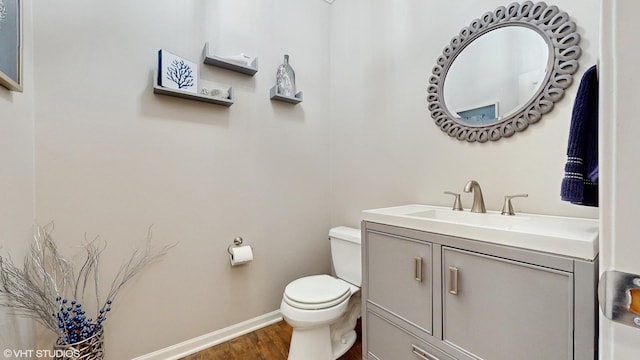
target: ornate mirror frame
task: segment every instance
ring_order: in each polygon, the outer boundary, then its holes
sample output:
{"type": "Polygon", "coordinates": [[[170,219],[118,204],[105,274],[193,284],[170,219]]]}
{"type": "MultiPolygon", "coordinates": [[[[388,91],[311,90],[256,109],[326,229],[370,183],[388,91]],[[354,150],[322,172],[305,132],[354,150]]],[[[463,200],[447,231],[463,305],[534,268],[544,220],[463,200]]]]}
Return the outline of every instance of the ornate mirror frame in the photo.
{"type": "Polygon", "coordinates": [[[437,60],[437,64],[433,67],[428,87],[428,108],[435,123],[447,134],[462,141],[477,142],[495,141],[524,130],[531,124],[538,122],[543,115],[551,111],[555,103],[563,97],[565,91],[573,82],[573,75],[578,69],[578,59],[581,53],[579,45],[580,36],[576,31],[576,26],[567,13],[559,10],[557,6],[548,6],[543,2],[535,3],[527,1],[523,3],[512,3],[506,7],[501,6],[492,12],[486,12],[478,19],[474,19],[469,26],[461,29],[458,35],[453,37],[437,60]],[[444,101],[444,82],[447,74],[456,57],[472,42],[479,37],[493,30],[508,26],[523,26],[534,30],[540,34],[549,46],[549,54],[545,78],[543,82],[531,99],[511,114],[488,125],[471,125],[460,122],[449,110],[444,101]]]}

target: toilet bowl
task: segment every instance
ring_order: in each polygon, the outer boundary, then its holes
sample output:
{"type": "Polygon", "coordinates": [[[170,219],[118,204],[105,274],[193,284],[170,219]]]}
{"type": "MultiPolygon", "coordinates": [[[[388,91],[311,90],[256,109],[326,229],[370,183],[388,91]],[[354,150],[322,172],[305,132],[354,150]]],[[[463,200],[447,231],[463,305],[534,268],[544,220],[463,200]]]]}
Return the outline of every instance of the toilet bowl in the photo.
{"type": "Polygon", "coordinates": [[[331,228],[330,234],[332,258],[336,277],[322,274],[304,277],[293,281],[286,286],[280,308],[283,318],[293,329],[288,360],[333,360],[346,353],[356,340],[355,325],[360,313],[361,257],[360,252],[360,230],[346,227],[331,228]]]}

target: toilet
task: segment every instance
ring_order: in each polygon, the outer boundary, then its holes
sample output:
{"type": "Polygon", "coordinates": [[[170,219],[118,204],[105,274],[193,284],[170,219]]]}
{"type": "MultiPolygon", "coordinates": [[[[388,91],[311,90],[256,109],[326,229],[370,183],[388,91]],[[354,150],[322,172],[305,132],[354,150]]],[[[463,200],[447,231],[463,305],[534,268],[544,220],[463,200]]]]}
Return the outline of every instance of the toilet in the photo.
{"type": "Polygon", "coordinates": [[[361,267],[361,235],[359,229],[341,226],[330,229],[329,236],[331,247],[332,261],[336,277],[324,274],[304,277],[293,281],[286,286],[280,308],[283,318],[293,329],[289,352],[288,360],[334,360],[347,352],[356,341],[355,324],[360,315],[360,289],[362,276],[361,267]]]}

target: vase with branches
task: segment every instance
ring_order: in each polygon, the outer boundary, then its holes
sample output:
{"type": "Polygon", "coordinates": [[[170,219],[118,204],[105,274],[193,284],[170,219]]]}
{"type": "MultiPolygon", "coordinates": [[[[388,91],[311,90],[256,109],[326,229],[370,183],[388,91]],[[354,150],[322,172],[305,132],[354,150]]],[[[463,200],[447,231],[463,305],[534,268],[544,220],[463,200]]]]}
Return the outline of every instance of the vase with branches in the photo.
{"type": "Polygon", "coordinates": [[[30,248],[24,260],[23,268],[19,268],[9,256],[0,256],[0,306],[7,308],[13,313],[34,319],[57,335],[56,347],[70,347],[76,350],[93,352],[91,359],[103,359],[102,339],[104,323],[119,292],[127,282],[137,275],[145,267],[166,254],[175,244],[154,248],[151,244],[151,228],[148,233],[145,246],[137,249],[121,265],[113,279],[105,297],[101,293],[101,280],[99,268],[101,256],[106,247],[106,242],[97,237],[84,243],[82,259],[77,266],[71,259],[62,255],[52,236],[53,224],[45,226],[36,226],[30,248]],[[101,341],[88,347],[85,343],[96,338],[101,341]],[[95,305],[95,313],[93,317],[86,312],[95,305]]]}

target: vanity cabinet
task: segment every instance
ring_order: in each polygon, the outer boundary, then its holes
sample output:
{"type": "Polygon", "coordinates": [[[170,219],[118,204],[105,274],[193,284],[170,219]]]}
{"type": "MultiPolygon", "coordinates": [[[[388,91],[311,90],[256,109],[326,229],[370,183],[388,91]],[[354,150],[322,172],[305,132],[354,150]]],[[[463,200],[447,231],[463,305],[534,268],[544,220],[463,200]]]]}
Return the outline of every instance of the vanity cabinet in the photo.
{"type": "Polygon", "coordinates": [[[362,222],[363,275],[363,358],[371,360],[478,360],[517,360],[540,359],[567,360],[575,359],[589,360],[597,359],[596,304],[597,259],[590,261],[472,240],[372,222],[362,222]]]}

